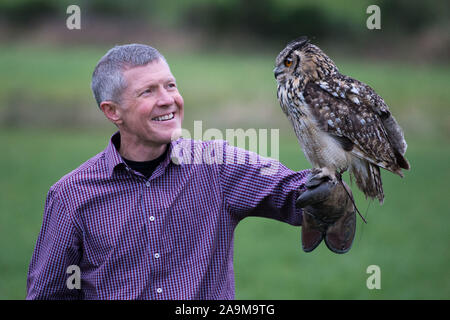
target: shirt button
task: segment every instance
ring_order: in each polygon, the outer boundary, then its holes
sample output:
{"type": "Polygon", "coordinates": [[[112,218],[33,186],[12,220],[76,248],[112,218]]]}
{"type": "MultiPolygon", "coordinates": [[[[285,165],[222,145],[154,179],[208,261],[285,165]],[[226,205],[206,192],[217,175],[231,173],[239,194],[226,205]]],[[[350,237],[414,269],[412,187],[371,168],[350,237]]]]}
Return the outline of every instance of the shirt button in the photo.
{"type": "Polygon", "coordinates": [[[156,292],[158,293],[162,293],[162,288],[157,288],[156,292]]]}
{"type": "Polygon", "coordinates": [[[146,183],[147,188],[148,187],[150,187],[150,182],[148,180],[146,183]]]}
{"type": "Polygon", "coordinates": [[[155,219],[155,217],[154,216],[150,216],[149,220],[150,218],[150,221],[154,221],[155,219]]]}
{"type": "Polygon", "coordinates": [[[155,253],[154,256],[157,260],[160,256],[160,254],[159,253],[155,253]]]}

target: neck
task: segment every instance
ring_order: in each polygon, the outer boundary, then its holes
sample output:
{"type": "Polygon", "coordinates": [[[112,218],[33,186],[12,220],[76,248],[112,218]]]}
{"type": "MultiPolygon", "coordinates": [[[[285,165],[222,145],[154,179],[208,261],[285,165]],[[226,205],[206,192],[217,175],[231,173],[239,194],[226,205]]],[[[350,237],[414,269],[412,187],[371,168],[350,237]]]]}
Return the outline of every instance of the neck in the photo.
{"type": "Polygon", "coordinates": [[[148,161],[156,159],[164,153],[167,147],[167,144],[163,144],[147,143],[143,142],[137,138],[126,135],[121,133],[121,137],[120,148],[119,152],[121,156],[129,160],[136,161],[148,161]]]}

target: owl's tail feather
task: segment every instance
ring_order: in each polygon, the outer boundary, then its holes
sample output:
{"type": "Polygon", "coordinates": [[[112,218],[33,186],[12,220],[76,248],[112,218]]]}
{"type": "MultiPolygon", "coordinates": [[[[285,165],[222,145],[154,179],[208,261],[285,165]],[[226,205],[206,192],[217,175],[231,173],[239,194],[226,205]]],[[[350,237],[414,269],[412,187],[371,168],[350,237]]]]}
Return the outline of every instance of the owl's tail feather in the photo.
{"type": "MultiPolygon", "coordinates": [[[[379,200],[380,204],[383,204],[384,200],[384,193],[383,189],[382,184],[380,169],[379,167],[373,164],[369,163],[368,165],[370,172],[370,182],[372,185],[371,189],[374,189],[376,193],[375,196],[379,200]]],[[[371,197],[371,195],[367,194],[366,195],[371,197]]]]}
{"type": "Polygon", "coordinates": [[[393,150],[396,158],[396,164],[395,166],[391,171],[397,174],[401,177],[403,178],[404,174],[403,174],[401,169],[411,170],[410,169],[410,165],[407,159],[395,149],[393,150]]]}
{"type": "Polygon", "coordinates": [[[372,199],[377,198],[381,204],[383,204],[384,198],[384,194],[383,190],[381,177],[380,170],[378,166],[367,161],[362,159],[355,158],[350,169],[350,173],[355,179],[357,185],[360,190],[365,194],[366,198],[368,197],[372,199]]]}

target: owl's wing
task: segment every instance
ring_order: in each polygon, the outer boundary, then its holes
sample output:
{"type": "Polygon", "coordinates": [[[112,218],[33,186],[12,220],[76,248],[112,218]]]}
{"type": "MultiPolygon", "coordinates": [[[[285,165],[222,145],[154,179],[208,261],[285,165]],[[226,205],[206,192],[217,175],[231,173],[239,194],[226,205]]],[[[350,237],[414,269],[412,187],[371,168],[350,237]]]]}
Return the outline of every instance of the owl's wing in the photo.
{"type": "Polygon", "coordinates": [[[380,118],[385,130],[394,150],[402,155],[405,154],[407,146],[402,129],[392,115],[385,101],[369,86],[362,82],[347,76],[340,74],[324,81],[320,81],[317,83],[320,87],[322,89],[337,98],[340,99],[353,102],[356,105],[363,105],[368,107],[380,118]]]}
{"type": "Polygon", "coordinates": [[[340,142],[344,150],[348,151],[359,157],[397,174],[402,175],[397,159],[397,155],[389,140],[388,135],[382,122],[381,116],[377,113],[369,106],[363,103],[357,104],[345,97],[337,96],[328,92],[316,83],[308,83],[305,88],[303,95],[307,106],[321,129],[340,142]]]}

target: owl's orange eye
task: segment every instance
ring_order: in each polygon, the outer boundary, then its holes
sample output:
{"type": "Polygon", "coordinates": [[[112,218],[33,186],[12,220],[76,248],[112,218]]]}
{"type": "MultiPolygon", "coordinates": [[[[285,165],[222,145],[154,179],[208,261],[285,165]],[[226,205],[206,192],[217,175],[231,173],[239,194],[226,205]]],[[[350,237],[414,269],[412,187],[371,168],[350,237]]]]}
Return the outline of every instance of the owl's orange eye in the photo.
{"type": "Polygon", "coordinates": [[[290,58],[284,60],[284,64],[286,67],[290,67],[292,64],[292,59],[288,59],[290,58]]]}

